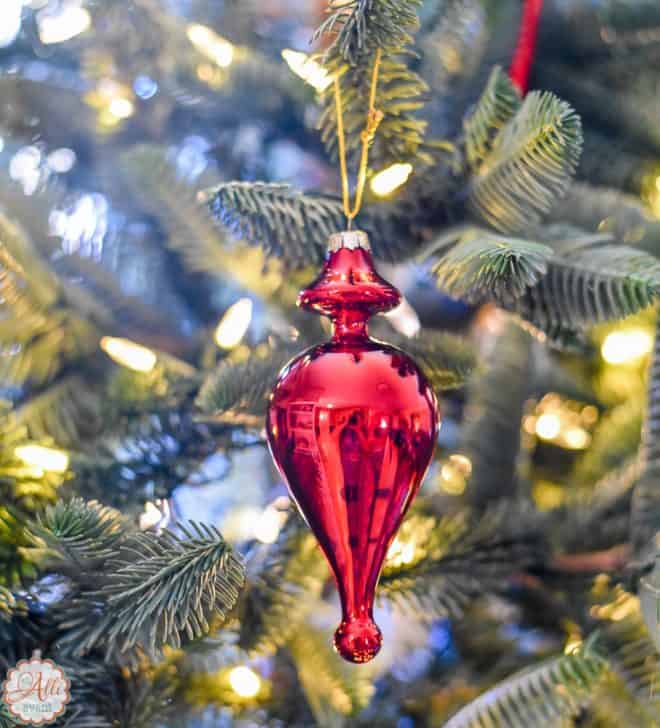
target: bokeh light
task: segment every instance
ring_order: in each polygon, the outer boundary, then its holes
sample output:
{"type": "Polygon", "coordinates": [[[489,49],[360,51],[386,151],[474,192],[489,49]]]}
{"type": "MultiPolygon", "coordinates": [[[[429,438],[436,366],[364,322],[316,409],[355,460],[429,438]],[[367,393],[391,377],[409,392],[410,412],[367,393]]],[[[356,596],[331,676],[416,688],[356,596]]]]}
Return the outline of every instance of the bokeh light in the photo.
{"type": "Polygon", "coordinates": [[[39,37],[42,43],[47,44],[61,43],[75,37],[89,29],[91,25],[91,17],[88,11],[75,2],[62,2],[61,4],[41,10],[37,15],[37,22],[39,37]]]}
{"type": "Polygon", "coordinates": [[[27,465],[41,469],[45,471],[61,473],[66,472],[69,466],[69,457],[67,453],[61,450],[34,444],[18,446],[15,450],[15,455],[27,465]]]}
{"type": "Polygon", "coordinates": [[[281,52],[283,58],[293,73],[294,73],[318,91],[322,92],[332,83],[333,79],[323,67],[307,54],[289,49],[285,49],[281,52]]]}
{"type": "Polygon", "coordinates": [[[215,332],[215,341],[220,348],[229,349],[233,348],[239,344],[245,335],[250,325],[252,317],[253,305],[251,299],[247,298],[242,298],[228,308],[218,325],[215,332]]]}
{"type": "Polygon", "coordinates": [[[377,173],[371,178],[370,185],[372,191],[376,196],[385,197],[391,194],[400,187],[407,181],[413,170],[413,166],[409,163],[396,163],[377,173]]]}
{"type": "Polygon", "coordinates": [[[650,353],[653,346],[653,338],[649,330],[638,328],[610,332],[602,342],[601,351],[603,358],[607,363],[617,365],[635,363],[650,353]]]}
{"type": "Polygon", "coordinates": [[[153,351],[127,339],[111,337],[105,337],[101,338],[100,347],[105,353],[116,362],[125,367],[143,373],[148,373],[154,368],[157,358],[153,351]]]}
{"type": "Polygon", "coordinates": [[[232,62],[234,54],[234,48],[232,44],[207,27],[199,24],[191,24],[187,30],[187,37],[197,50],[222,68],[228,67],[232,62]]]}
{"type": "Polygon", "coordinates": [[[240,697],[247,698],[253,698],[258,694],[261,686],[261,680],[258,674],[250,668],[246,666],[239,666],[232,669],[229,674],[229,681],[232,688],[240,697]]]}
{"type": "Polygon", "coordinates": [[[22,0],[3,0],[0,3],[0,47],[6,47],[12,44],[20,32],[22,15],[22,0]]]}

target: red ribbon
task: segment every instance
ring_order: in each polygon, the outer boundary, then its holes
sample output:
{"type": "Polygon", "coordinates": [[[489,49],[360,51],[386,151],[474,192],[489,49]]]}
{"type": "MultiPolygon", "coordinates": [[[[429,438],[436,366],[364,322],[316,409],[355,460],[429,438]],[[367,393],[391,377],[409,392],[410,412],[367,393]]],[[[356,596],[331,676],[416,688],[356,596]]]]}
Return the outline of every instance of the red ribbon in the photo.
{"type": "Polygon", "coordinates": [[[534,60],[538,27],[542,8],[543,0],[525,0],[519,34],[515,52],[509,71],[510,79],[524,96],[527,90],[532,65],[534,60]]]}

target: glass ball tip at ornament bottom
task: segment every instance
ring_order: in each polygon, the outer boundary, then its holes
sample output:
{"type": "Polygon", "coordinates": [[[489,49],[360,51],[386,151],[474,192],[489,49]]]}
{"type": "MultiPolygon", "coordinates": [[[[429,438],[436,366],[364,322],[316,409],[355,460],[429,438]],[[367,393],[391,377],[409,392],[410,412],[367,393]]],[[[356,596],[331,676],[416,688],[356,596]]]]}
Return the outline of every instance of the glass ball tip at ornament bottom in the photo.
{"type": "Polygon", "coordinates": [[[437,414],[434,393],[413,361],[401,350],[368,338],[366,320],[373,313],[391,308],[398,303],[399,293],[376,274],[367,248],[339,246],[330,253],[320,277],[300,296],[300,304],[329,316],[333,322],[333,340],[304,351],[282,370],[268,406],[267,431],[271,451],[303,516],[314,533],[335,575],[342,605],[342,621],[335,634],[334,645],[343,658],[358,663],[370,661],[380,649],[382,636],[372,617],[375,590],[386,553],[430,463],[437,434],[437,414]]]}

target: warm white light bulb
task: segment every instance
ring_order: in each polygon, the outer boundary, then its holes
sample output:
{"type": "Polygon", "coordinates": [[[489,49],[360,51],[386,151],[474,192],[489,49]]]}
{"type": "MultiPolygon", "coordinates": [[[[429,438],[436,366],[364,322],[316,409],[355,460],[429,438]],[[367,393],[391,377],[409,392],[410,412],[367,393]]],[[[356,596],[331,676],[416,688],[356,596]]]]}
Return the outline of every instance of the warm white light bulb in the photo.
{"type": "Polygon", "coordinates": [[[386,558],[389,563],[394,566],[398,566],[404,564],[411,564],[415,559],[417,550],[415,541],[412,538],[406,541],[402,540],[398,534],[389,547],[386,558]]]}
{"type": "Polygon", "coordinates": [[[285,49],[281,52],[283,58],[293,73],[294,73],[310,85],[320,92],[324,91],[332,82],[332,77],[323,66],[305,53],[296,51],[289,49],[285,49]]]}
{"type": "Polygon", "coordinates": [[[219,66],[223,68],[227,67],[232,63],[234,54],[234,46],[228,41],[217,34],[211,29],[205,26],[198,24],[190,24],[187,30],[187,37],[197,50],[219,66]]]}
{"type": "Polygon", "coordinates": [[[215,340],[218,346],[226,349],[230,349],[238,345],[246,333],[250,325],[252,317],[253,305],[251,299],[247,298],[242,298],[228,308],[218,325],[215,332],[215,340]]]}
{"type": "Polygon", "coordinates": [[[581,427],[573,427],[565,432],[563,437],[566,445],[569,449],[580,450],[586,448],[590,440],[590,434],[581,427]]]}
{"type": "Polygon", "coordinates": [[[413,170],[412,164],[408,163],[396,163],[377,173],[371,178],[370,185],[371,189],[376,196],[383,197],[388,196],[406,182],[413,170]]]}
{"type": "Polygon", "coordinates": [[[539,416],[536,422],[536,434],[542,439],[547,440],[551,440],[557,437],[561,430],[561,423],[558,414],[552,413],[546,413],[539,416]]]}
{"type": "Polygon", "coordinates": [[[283,524],[286,519],[286,513],[279,510],[272,506],[268,506],[260,515],[254,526],[254,537],[261,542],[267,544],[273,544],[277,539],[283,524]]]}
{"type": "Polygon", "coordinates": [[[401,302],[393,309],[384,315],[398,332],[409,338],[415,336],[421,330],[421,324],[418,316],[415,310],[403,296],[401,302]]]}
{"type": "Polygon", "coordinates": [[[261,686],[261,680],[258,674],[246,666],[239,666],[232,669],[229,674],[229,681],[232,688],[238,695],[244,698],[251,698],[257,695],[261,686]]]}
{"type": "Polygon", "coordinates": [[[86,9],[74,4],[63,4],[55,11],[49,9],[38,12],[37,22],[39,37],[43,44],[53,44],[66,41],[88,30],[91,25],[91,16],[86,9]]]}
{"type": "Polygon", "coordinates": [[[66,452],[56,449],[38,445],[23,445],[15,449],[15,455],[27,465],[47,471],[62,473],[68,469],[69,463],[69,457],[66,452]]]}
{"type": "Polygon", "coordinates": [[[159,531],[166,527],[170,520],[171,511],[169,503],[167,499],[158,499],[155,503],[151,501],[147,501],[143,512],[139,515],[138,522],[141,530],[156,529],[159,531]]]}
{"type": "Polygon", "coordinates": [[[118,119],[128,119],[134,112],[134,104],[127,98],[118,97],[111,100],[108,109],[110,114],[118,119]]]}
{"type": "Polygon", "coordinates": [[[150,372],[156,364],[157,358],[154,352],[149,349],[127,339],[111,337],[106,337],[101,338],[100,345],[101,349],[111,358],[118,363],[128,368],[139,372],[146,373],[150,372]]]}
{"type": "Polygon", "coordinates": [[[649,332],[643,329],[627,329],[629,330],[614,331],[608,334],[603,342],[601,349],[601,353],[606,362],[613,364],[625,364],[634,362],[649,354],[653,346],[653,338],[649,332]]]}
{"type": "Polygon", "coordinates": [[[23,4],[22,0],[0,0],[0,48],[7,47],[14,41],[20,32],[22,19],[22,8],[23,4]]]}

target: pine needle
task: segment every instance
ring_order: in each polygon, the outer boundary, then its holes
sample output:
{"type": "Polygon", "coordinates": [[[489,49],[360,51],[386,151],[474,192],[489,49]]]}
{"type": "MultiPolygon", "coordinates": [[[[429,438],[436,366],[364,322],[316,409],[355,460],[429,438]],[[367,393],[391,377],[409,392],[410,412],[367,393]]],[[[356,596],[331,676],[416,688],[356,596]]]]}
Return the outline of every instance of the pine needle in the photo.
{"type": "Polygon", "coordinates": [[[490,151],[495,137],[515,114],[521,105],[520,95],[508,75],[497,65],[492,71],[485,89],[480,98],[475,108],[465,119],[463,123],[464,138],[467,160],[473,170],[477,170],[490,151]]]}
{"type": "Polygon", "coordinates": [[[596,650],[591,638],[578,650],[570,654],[555,658],[521,671],[492,688],[462,709],[446,723],[445,728],[543,728],[554,728],[560,719],[578,715],[582,707],[588,703],[607,668],[607,662],[596,650]]]}
{"type": "Polygon", "coordinates": [[[433,267],[438,286],[451,296],[472,303],[481,303],[485,300],[493,300],[502,304],[514,302],[530,287],[537,283],[547,271],[548,262],[552,255],[552,249],[542,244],[510,237],[501,236],[476,228],[468,228],[460,233],[457,244],[448,251],[433,267]]]}
{"type": "MultiPolygon", "coordinates": [[[[414,55],[408,48],[419,25],[417,12],[422,0],[331,0],[328,17],[317,31],[316,36],[329,34],[334,40],[323,56],[326,71],[340,80],[347,151],[351,156],[358,152],[361,143],[360,136],[363,127],[374,59],[378,49],[382,54],[375,107],[384,114],[371,153],[372,162],[381,165],[415,159],[428,164],[433,158],[426,153],[423,143],[427,122],[416,116],[416,112],[422,108],[428,88],[426,84],[409,66],[414,55]]],[[[329,153],[335,154],[337,147],[337,121],[332,87],[323,94],[323,110],[319,124],[322,138],[329,153]]]]}
{"type": "Polygon", "coordinates": [[[501,232],[514,233],[527,229],[536,223],[550,210],[555,199],[565,193],[579,160],[582,142],[581,121],[569,105],[550,93],[531,92],[526,97],[516,115],[502,128],[493,141],[491,150],[481,164],[471,184],[469,204],[474,213],[501,232]]]}

